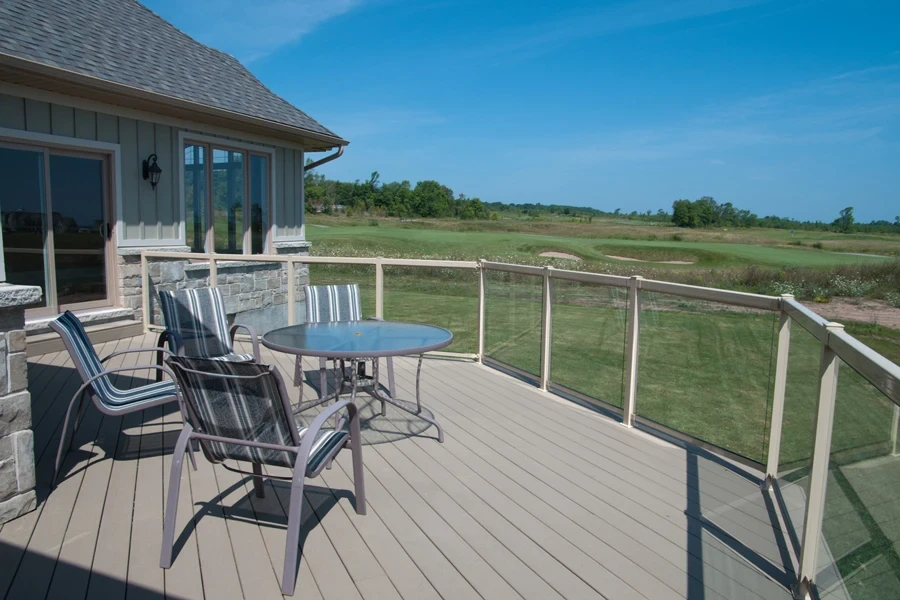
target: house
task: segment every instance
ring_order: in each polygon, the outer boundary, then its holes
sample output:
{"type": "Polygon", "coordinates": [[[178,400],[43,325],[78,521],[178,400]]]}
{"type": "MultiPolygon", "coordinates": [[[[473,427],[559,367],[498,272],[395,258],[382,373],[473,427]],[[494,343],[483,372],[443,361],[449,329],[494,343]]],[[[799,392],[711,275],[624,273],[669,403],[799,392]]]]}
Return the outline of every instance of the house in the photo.
{"type": "MultiPolygon", "coordinates": [[[[187,259],[188,253],[268,254],[309,252],[304,235],[303,176],[306,153],[341,149],[349,143],[267,88],[233,57],[197,42],[135,0],[0,0],[0,165],[3,256],[8,283],[40,287],[43,299],[25,311],[30,330],[68,308],[91,320],[140,319],[140,250],[150,249],[185,252],[186,260],[165,263],[167,287],[207,286],[209,271],[204,262],[187,259]]],[[[229,312],[244,322],[270,322],[285,311],[283,266],[222,263],[217,274],[239,284],[223,288],[229,312]],[[275,288],[269,284],[273,277],[283,280],[275,288]]]]}

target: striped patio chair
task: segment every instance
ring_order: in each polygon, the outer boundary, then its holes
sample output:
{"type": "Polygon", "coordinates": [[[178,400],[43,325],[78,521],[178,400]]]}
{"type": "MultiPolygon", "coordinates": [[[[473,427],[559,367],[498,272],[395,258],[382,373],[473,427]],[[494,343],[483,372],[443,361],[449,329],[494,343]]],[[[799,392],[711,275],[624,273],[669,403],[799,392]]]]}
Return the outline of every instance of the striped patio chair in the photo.
{"type": "MultiPolygon", "coordinates": [[[[358,284],[305,286],[306,323],[321,323],[355,321],[362,320],[361,296],[358,284]]],[[[302,368],[301,357],[297,356],[295,367],[295,385],[301,389],[301,410],[307,408],[302,403],[302,368]]],[[[396,397],[392,357],[386,358],[390,396],[396,397]]],[[[319,358],[321,386],[325,385],[328,358],[319,358]]],[[[378,374],[377,359],[373,359],[373,384],[378,386],[378,374]]],[[[344,362],[339,360],[334,362],[340,362],[339,372],[344,373],[344,362]]],[[[382,414],[385,414],[386,404],[382,402],[382,414]]],[[[314,406],[317,402],[312,402],[306,406],[314,406]]],[[[325,396],[324,388],[320,395],[325,396]]],[[[376,316],[368,319],[377,320],[376,316]]]]}
{"type": "Polygon", "coordinates": [[[314,478],[345,447],[349,446],[352,453],[356,512],[363,516],[366,512],[359,416],[356,405],[348,401],[338,402],[317,415],[306,428],[297,429],[282,377],[273,366],[254,363],[243,363],[169,356],[166,363],[175,373],[184,400],[180,405],[183,411],[184,425],[175,447],[172,459],[160,562],[162,568],[171,568],[178,498],[184,454],[197,439],[205,457],[211,462],[242,474],[252,476],[256,496],[265,496],[264,477],[291,481],[286,542],[281,593],[293,596],[296,580],[298,548],[305,478],[314,478]],[[262,466],[292,469],[291,477],[281,477],[268,470],[264,474],[262,466]],[[322,428],[331,415],[342,417],[334,430],[322,428]],[[236,461],[253,465],[250,472],[229,466],[225,461],[236,461]],[[349,422],[349,431],[343,427],[349,422]]]}
{"type": "Polygon", "coordinates": [[[218,288],[198,288],[176,291],[164,291],[159,293],[161,309],[167,329],[160,335],[159,347],[168,341],[169,349],[176,354],[190,357],[239,362],[260,361],[260,355],[258,337],[254,329],[248,325],[235,324],[228,328],[223,296],[218,288]],[[240,327],[248,331],[253,347],[253,354],[242,354],[235,352],[233,344],[235,333],[240,327]]]}
{"type": "Polygon", "coordinates": [[[68,449],[70,448],[88,405],[87,396],[99,410],[105,415],[122,415],[178,400],[177,387],[169,369],[158,364],[142,365],[105,369],[103,364],[111,358],[129,353],[152,352],[162,355],[170,352],[162,347],[130,349],[115,352],[101,359],[96,353],[80,321],[73,313],[67,311],[49,324],[51,328],[59,334],[83,382],[69,403],[60,437],[52,483],[55,484],[62,462],[67,431],[73,415],[72,410],[77,399],[79,401],[68,449]],[[143,369],[157,370],[157,382],[129,389],[121,389],[112,382],[110,375],[128,371],[138,371],[143,369]],[[162,382],[163,373],[169,374],[171,379],[162,382]]]}

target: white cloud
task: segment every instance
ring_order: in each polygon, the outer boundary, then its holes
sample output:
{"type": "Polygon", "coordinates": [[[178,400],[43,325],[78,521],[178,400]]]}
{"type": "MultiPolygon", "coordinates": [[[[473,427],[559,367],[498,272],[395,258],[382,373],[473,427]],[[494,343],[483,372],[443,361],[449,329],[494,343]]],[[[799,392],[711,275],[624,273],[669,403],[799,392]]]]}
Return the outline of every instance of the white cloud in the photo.
{"type": "Polygon", "coordinates": [[[346,13],[361,4],[361,0],[185,0],[156,9],[156,3],[149,3],[151,7],[180,28],[203,43],[228,53],[245,63],[249,63],[271,53],[280,47],[297,41],[324,22],[346,13]]]}

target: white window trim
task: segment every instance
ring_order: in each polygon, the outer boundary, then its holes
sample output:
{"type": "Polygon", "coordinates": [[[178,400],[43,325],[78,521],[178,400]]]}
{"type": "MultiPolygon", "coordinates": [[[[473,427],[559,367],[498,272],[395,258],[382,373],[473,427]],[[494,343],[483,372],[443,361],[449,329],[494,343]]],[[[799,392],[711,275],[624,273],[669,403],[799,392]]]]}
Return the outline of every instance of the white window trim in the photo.
{"type": "MultiPolygon", "coordinates": [[[[63,149],[94,151],[109,154],[112,160],[111,171],[112,182],[111,189],[114,199],[115,213],[113,217],[116,223],[116,241],[118,247],[129,246],[143,246],[148,245],[148,240],[124,240],[123,204],[121,160],[121,146],[117,143],[104,142],[92,140],[6,128],[0,128],[0,140],[36,144],[63,149]]],[[[152,246],[184,245],[179,240],[152,240],[152,246]]]]}
{"type": "Polygon", "coordinates": [[[180,245],[186,245],[185,235],[186,229],[185,185],[184,160],[184,148],[186,143],[194,142],[213,145],[217,144],[259,154],[266,154],[269,158],[269,167],[270,183],[269,202],[270,226],[265,253],[271,253],[272,244],[277,241],[276,208],[276,149],[268,146],[262,146],[220,137],[193,133],[182,130],[178,132],[177,141],[178,146],[176,154],[178,157],[179,199],[181,224],[180,228],[180,245]]]}

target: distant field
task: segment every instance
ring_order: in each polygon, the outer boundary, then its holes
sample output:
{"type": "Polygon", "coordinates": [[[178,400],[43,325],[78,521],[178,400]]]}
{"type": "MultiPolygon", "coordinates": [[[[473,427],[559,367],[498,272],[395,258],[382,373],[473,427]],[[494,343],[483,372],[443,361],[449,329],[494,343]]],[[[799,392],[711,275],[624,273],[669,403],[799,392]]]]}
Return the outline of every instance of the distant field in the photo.
{"type": "MultiPolygon", "coordinates": [[[[311,220],[307,227],[307,238],[314,243],[314,252],[319,255],[331,254],[472,259],[480,258],[535,263],[543,251],[563,252],[580,257],[587,265],[608,265],[638,272],[643,267],[681,269],[756,265],[767,267],[829,267],[838,265],[882,262],[888,259],[876,256],[862,256],[826,251],[804,246],[789,245],[789,233],[784,231],[784,245],[777,245],[778,238],[769,230],[742,233],[729,241],[672,240],[673,236],[693,237],[693,233],[666,227],[666,239],[646,239],[645,230],[661,228],[620,226],[615,233],[612,226],[597,227],[585,224],[577,236],[555,234],[559,227],[548,227],[547,236],[532,232],[531,222],[522,224],[523,231],[484,231],[473,225],[471,231],[447,228],[446,224],[416,222],[403,224],[395,220],[380,220],[378,226],[372,226],[363,221],[354,226],[342,226],[341,219],[311,220]],[[583,234],[595,230],[609,237],[590,237],[583,234]],[[668,260],[693,263],[689,265],[665,264],[668,260]],[[618,260],[609,255],[640,260],[645,262],[618,260]],[[631,234],[641,239],[626,239],[625,234],[631,234]]],[[[900,251],[900,238],[872,239],[886,255],[900,251]]],[[[805,238],[811,244],[813,238],[805,238]]]]}

